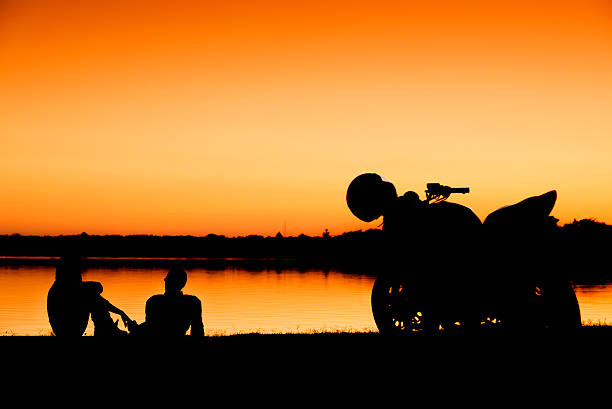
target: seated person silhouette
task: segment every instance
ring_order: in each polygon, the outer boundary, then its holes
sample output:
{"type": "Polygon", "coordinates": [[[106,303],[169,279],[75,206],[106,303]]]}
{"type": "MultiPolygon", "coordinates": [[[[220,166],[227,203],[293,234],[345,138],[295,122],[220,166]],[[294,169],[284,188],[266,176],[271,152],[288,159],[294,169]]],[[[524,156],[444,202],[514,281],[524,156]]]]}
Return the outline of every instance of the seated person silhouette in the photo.
{"type": "Polygon", "coordinates": [[[182,290],[187,283],[187,273],[179,267],[172,267],[165,277],[165,293],[152,296],[147,300],[145,310],[145,323],[138,324],[134,321],[127,323],[130,334],[141,336],[184,336],[188,330],[191,326],[191,336],[203,337],[204,333],[201,302],[196,296],[183,294],[182,290]]]}
{"type": "Polygon", "coordinates": [[[91,281],[82,281],[82,275],[80,261],[75,258],[62,257],[56,269],[56,278],[48,293],[47,306],[49,321],[55,336],[80,336],[84,333],[88,323],[90,315],[94,324],[94,336],[126,335],[125,331],[120,330],[110,316],[110,312],[120,315],[125,325],[131,320],[123,311],[113,305],[101,295],[103,288],[102,283],[91,281]]]}

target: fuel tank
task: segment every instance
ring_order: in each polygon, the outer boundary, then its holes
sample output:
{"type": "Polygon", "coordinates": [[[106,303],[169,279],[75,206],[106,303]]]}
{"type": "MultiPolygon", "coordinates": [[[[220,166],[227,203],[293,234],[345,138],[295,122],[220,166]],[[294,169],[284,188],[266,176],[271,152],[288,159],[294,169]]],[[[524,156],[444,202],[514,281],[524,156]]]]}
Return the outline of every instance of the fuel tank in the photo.
{"type": "Polygon", "coordinates": [[[442,237],[457,237],[475,234],[479,231],[482,224],[477,215],[469,207],[450,202],[443,202],[428,204],[417,204],[407,205],[398,199],[384,215],[383,230],[392,236],[406,234],[423,239],[429,236],[442,237]]]}
{"type": "Polygon", "coordinates": [[[471,209],[465,206],[450,202],[405,204],[399,199],[384,214],[383,229],[385,233],[386,269],[409,275],[415,279],[429,279],[433,277],[452,277],[472,268],[474,262],[478,259],[480,235],[482,224],[480,220],[471,209]],[[435,265],[436,274],[424,273],[435,265]],[[452,272],[446,272],[446,267],[452,267],[452,272]]]}

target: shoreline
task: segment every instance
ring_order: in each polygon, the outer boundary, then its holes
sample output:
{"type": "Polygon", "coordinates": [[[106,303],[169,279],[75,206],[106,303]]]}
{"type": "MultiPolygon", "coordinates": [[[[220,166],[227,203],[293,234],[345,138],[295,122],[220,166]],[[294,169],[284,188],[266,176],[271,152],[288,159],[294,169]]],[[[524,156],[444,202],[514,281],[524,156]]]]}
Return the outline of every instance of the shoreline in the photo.
{"type": "MultiPolygon", "coordinates": [[[[349,338],[360,339],[373,338],[402,340],[419,339],[441,339],[448,338],[455,339],[465,337],[506,337],[525,336],[529,337],[550,336],[558,336],[562,335],[566,337],[598,335],[612,336],[612,325],[602,324],[584,324],[579,328],[572,330],[558,330],[546,329],[530,331],[508,331],[501,329],[483,329],[475,331],[456,330],[451,332],[442,332],[432,335],[417,334],[413,335],[382,335],[376,330],[352,331],[346,331],[294,332],[277,333],[269,332],[251,332],[228,334],[205,335],[201,340],[254,339],[317,339],[349,338]]],[[[68,338],[70,342],[76,339],[89,339],[104,340],[112,342],[126,340],[145,340],[149,338],[140,338],[125,336],[107,338],[84,335],[82,337],[68,338]]],[[[38,335],[18,335],[8,334],[0,335],[0,338],[48,338],[66,340],[67,338],[59,338],[50,333],[38,335]]],[[[199,339],[188,336],[170,339],[182,339],[196,341],[199,339]]]]}
{"type": "MultiPolygon", "coordinates": [[[[368,382],[399,382],[404,384],[406,376],[419,376],[428,370],[437,377],[445,375],[441,370],[452,369],[453,382],[460,380],[475,363],[487,371],[477,374],[484,376],[497,369],[519,367],[521,376],[527,375],[524,370],[534,370],[538,373],[560,366],[567,369],[572,364],[594,364],[607,355],[612,338],[612,326],[591,326],[572,331],[543,331],[508,333],[498,330],[425,336],[385,336],[375,332],[361,333],[271,334],[248,333],[238,335],[147,339],[131,337],[107,338],[86,337],[63,339],[51,336],[24,336],[4,337],[0,343],[11,350],[8,360],[12,368],[27,368],[28,375],[32,373],[32,368],[68,368],[71,375],[76,377],[86,373],[121,372],[122,376],[152,378],[170,374],[176,375],[181,382],[186,379],[201,379],[200,375],[193,378],[194,369],[199,369],[221,384],[241,382],[274,385],[293,382],[298,379],[314,382],[325,380],[333,383],[345,379],[355,378],[368,382]],[[374,375],[384,375],[380,380],[374,375]]],[[[516,372],[512,371],[504,375],[514,377],[516,372]]]]}

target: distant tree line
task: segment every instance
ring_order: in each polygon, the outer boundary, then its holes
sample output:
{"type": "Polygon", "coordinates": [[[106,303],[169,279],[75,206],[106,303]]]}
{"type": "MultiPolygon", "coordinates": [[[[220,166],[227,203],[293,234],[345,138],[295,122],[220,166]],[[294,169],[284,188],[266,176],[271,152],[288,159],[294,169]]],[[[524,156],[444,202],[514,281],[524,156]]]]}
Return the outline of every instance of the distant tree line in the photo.
{"type": "MultiPolygon", "coordinates": [[[[112,235],[91,235],[87,234],[50,236],[0,235],[0,256],[25,257],[58,257],[71,253],[86,257],[119,257],[162,258],[167,257],[190,258],[249,258],[311,260],[362,260],[384,251],[383,233],[380,229],[363,230],[355,231],[333,236],[326,232],[321,236],[316,237],[304,235],[285,237],[279,233],[274,236],[251,235],[238,237],[229,237],[213,234],[202,236],[112,235]]],[[[612,226],[590,219],[583,219],[557,228],[560,235],[566,236],[580,257],[608,257],[612,243],[612,226]]]]}
{"type": "Polygon", "coordinates": [[[212,234],[201,236],[183,235],[179,236],[135,235],[88,235],[90,234],[48,236],[0,235],[0,256],[16,256],[31,257],[35,256],[58,257],[63,255],[76,253],[86,257],[155,257],[248,258],[312,258],[320,257],[327,258],[338,252],[353,251],[362,245],[370,247],[383,232],[378,229],[350,232],[335,236],[324,234],[316,237],[304,235],[284,237],[280,233],[274,236],[253,235],[234,237],[212,234]]]}

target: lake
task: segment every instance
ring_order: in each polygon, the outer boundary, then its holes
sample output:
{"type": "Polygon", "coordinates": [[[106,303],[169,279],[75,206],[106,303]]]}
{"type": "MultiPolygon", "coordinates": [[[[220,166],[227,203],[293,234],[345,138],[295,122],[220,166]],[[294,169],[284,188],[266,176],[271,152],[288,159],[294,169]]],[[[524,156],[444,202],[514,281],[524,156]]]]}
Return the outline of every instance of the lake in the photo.
{"type": "MultiPolygon", "coordinates": [[[[207,335],[227,335],[252,332],[269,333],[336,331],[376,331],[370,305],[370,297],[374,277],[335,271],[283,269],[264,269],[253,271],[238,267],[229,267],[222,270],[197,267],[188,269],[188,282],[183,292],[198,296],[203,302],[205,331],[207,335]]],[[[51,335],[46,310],[46,294],[55,277],[55,268],[51,265],[27,264],[0,265],[0,335],[51,335]]],[[[163,280],[168,268],[161,267],[104,267],[88,268],[83,275],[84,280],[100,281],[104,287],[103,296],[138,322],[144,321],[144,306],[149,296],[164,292],[163,280]]],[[[612,282],[575,285],[584,324],[607,324],[612,315],[612,282]]],[[[85,334],[93,335],[91,320],[85,334]]]]}

